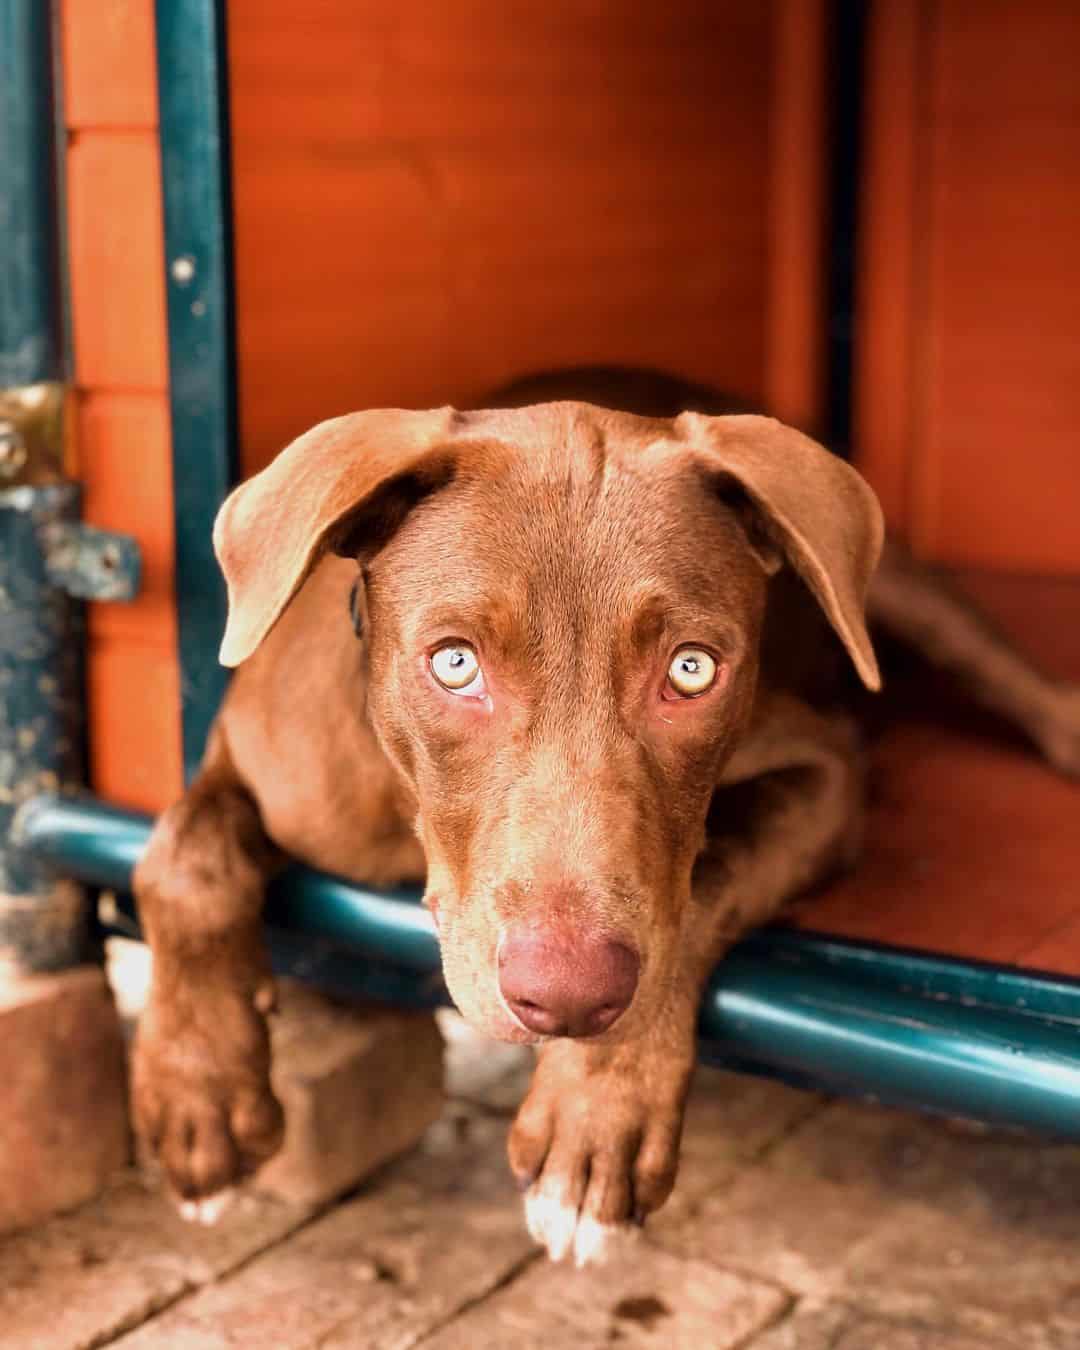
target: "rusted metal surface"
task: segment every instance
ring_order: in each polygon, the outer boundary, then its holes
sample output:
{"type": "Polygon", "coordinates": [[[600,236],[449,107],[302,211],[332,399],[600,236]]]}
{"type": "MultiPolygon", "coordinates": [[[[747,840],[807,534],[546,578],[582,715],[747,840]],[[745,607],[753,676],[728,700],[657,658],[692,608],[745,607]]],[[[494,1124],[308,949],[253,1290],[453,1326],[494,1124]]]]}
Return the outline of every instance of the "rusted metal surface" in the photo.
{"type": "Polygon", "coordinates": [[[140,552],[137,543],[129,537],[97,529],[77,521],[55,521],[44,526],[40,534],[45,556],[46,571],[52,584],[73,598],[99,600],[131,600],[138,591],[141,568],[140,552]]]}
{"type": "Polygon", "coordinates": [[[63,422],[65,391],[62,384],[46,382],[27,386],[0,390],[0,490],[21,486],[54,484],[63,480],[63,422]]]}
{"type": "Polygon", "coordinates": [[[11,838],[12,819],[19,805],[41,792],[72,794],[83,785],[83,679],[84,613],[77,596],[127,597],[137,586],[137,547],[132,540],[88,529],[78,521],[80,494],[77,484],[58,482],[43,486],[22,486],[0,489],[0,971],[60,969],[84,958],[86,942],[86,906],[82,890],[71,881],[54,879],[39,869],[11,838]]]}

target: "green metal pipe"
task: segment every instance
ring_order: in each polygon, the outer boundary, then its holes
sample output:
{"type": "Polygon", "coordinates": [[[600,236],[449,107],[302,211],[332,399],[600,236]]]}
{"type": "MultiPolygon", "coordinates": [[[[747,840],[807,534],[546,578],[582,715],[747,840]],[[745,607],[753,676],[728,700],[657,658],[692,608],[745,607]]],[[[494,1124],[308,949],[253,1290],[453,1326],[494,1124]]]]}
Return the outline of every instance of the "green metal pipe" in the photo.
{"type": "Polygon", "coordinates": [[[737,950],[716,970],[700,1014],[705,1057],[812,1082],[825,1090],[870,1095],[890,1103],[1001,1124],[1020,1125],[1080,1140],[1080,1023],[1071,1021],[1026,1017],[990,1007],[927,998],[854,981],[809,960],[799,964],[778,963],[759,947],[737,950]]]}
{"type": "MultiPolygon", "coordinates": [[[[290,867],[270,888],[266,913],[268,924],[315,939],[372,953],[401,967],[426,973],[439,967],[439,949],[428,912],[419,904],[420,891],[414,888],[380,893],[304,867],[290,867]]],[[[130,890],[132,872],[147,843],[153,819],[88,799],[41,795],[21,808],[14,830],[21,850],[58,872],[97,886],[121,892],[130,890]]]]}
{"type": "MultiPolygon", "coordinates": [[[[1046,1131],[1080,1140],[1080,984],[1040,975],[855,944],[784,930],[768,930],[743,943],[717,968],[702,1004],[700,1027],[702,1058],[839,1092],[869,1095],[894,1103],[1046,1131]]],[[[428,1004],[437,990],[438,949],[433,930],[416,891],[379,893],[301,868],[293,868],[275,885],[267,914],[269,925],[303,933],[306,944],[333,946],[334,960],[316,954],[309,963],[309,974],[333,967],[335,983],[372,992],[371,969],[396,996],[428,1004]],[[387,980],[387,968],[412,971],[411,982],[387,980]]],[[[87,882],[116,889],[129,887],[131,870],[148,838],[150,821],[92,801],[42,797],[24,805],[17,821],[19,844],[39,861],[87,882]]]]}

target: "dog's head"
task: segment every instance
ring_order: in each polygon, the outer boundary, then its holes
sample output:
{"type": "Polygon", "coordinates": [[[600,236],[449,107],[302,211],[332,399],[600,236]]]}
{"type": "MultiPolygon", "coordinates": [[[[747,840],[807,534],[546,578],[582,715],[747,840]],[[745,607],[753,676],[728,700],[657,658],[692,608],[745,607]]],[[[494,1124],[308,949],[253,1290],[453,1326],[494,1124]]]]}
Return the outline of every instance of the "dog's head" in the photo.
{"type": "Polygon", "coordinates": [[[615,1034],[659,1008],[689,902],[691,874],[716,781],[752,715],[768,576],[787,561],[815,596],[867,685],[877,686],[877,672],[863,617],[863,597],[881,545],[880,513],[872,493],[853,470],[805,436],[770,419],[755,416],[646,419],[574,402],[478,413],[378,411],[345,416],[312,429],[228,499],[218,518],[214,541],[228,582],[230,609],[221,660],[235,666],[254,652],[325,552],[357,557],[368,679],[357,697],[419,807],[415,825],[428,859],[427,899],[439,931],[447,983],[461,1010],[479,1027],[505,1039],[615,1034]]]}

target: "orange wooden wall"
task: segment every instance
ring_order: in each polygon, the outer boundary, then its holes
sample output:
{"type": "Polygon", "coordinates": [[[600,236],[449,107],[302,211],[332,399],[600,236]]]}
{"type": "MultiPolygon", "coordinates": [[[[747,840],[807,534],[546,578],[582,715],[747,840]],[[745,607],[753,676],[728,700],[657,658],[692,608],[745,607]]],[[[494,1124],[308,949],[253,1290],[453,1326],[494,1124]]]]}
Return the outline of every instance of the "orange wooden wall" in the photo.
{"type": "MultiPolygon", "coordinates": [[[[820,285],[815,263],[821,251],[823,0],[778,0],[756,5],[689,0],[667,9],[608,0],[530,7],[475,0],[457,6],[378,0],[229,0],[233,124],[242,449],[246,469],[259,466],[299,429],[338,410],[375,403],[472,402],[507,377],[554,364],[597,360],[657,363],[771,402],[794,419],[813,424],[820,400],[820,285]]],[[[145,561],[144,590],[134,605],[91,606],[89,685],[92,784],[104,797],[145,810],[163,807],[181,787],[163,257],[153,0],[60,0],[78,451],[89,520],[138,535],[145,561]]]]}
{"type": "Polygon", "coordinates": [[[856,426],[863,466],[878,487],[893,523],[906,531],[921,554],[944,561],[1030,571],[1080,573],[1080,54],[1080,7],[1072,0],[878,0],[874,7],[868,73],[868,152],[863,194],[856,426]]]}
{"type": "Polygon", "coordinates": [[[241,432],[244,468],[259,468],[289,439],[319,418],[361,406],[471,404],[514,375],[583,362],[622,362],[662,366],[772,404],[805,423],[815,421],[819,401],[823,6],[819,0],[683,0],[663,5],[610,0],[561,0],[558,4],[423,0],[231,0],[228,8],[233,151],[241,432]]]}
{"type": "Polygon", "coordinates": [[[102,796],[133,807],[155,811],[181,789],[178,668],[172,587],[173,540],[163,247],[152,0],[63,0],[60,8],[64,114],[67,128],[66,166],[78,469],[86,490],[85,515],[93,524],[137,535],[143,552],[144,576],[141,595],[132,604],[90,605],[89,704],[92,785],[102,796]]]}
{"type": "MultiPolygon", "coordinates": [[[[251,470],[311,421],[362,404],[472,402],[503,380],[529,370],[588,360],[652,363],[733,388],[812,428],[822,407],[825,0],[680,0],[665,6],[594,0],[528,5],[499,1],[229,0],[242,453],[251,470]]],[[[864,463],[896,524],[930,557],[1017,568],[1080,572],[1080,398],[1079,304],[1080,9],[1069,0],[876,0],[870,33],[855,420],[864,463]]],[[[173,542],[153,0],[60,0],[78,450],[90,521],[138,534],[146,563],[143,593],[134,604],[90,607],[90,704],[93,786],[114,801],[156,810],[180,790],[179,687],[172,588],[173,542]]]]}

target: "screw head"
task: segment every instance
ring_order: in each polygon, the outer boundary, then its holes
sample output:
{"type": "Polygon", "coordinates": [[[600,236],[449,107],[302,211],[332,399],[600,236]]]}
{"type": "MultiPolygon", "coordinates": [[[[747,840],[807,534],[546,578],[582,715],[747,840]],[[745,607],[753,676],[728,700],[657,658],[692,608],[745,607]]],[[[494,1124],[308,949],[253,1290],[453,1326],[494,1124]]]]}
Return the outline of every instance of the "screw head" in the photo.
{"type": "Polygon", "coordinates": [[[173,260],[170,269],[173,280],[180,285],[188,285],[194,279],[196,270],[195,259],[190,255],[180,255],[173,260]]]}

